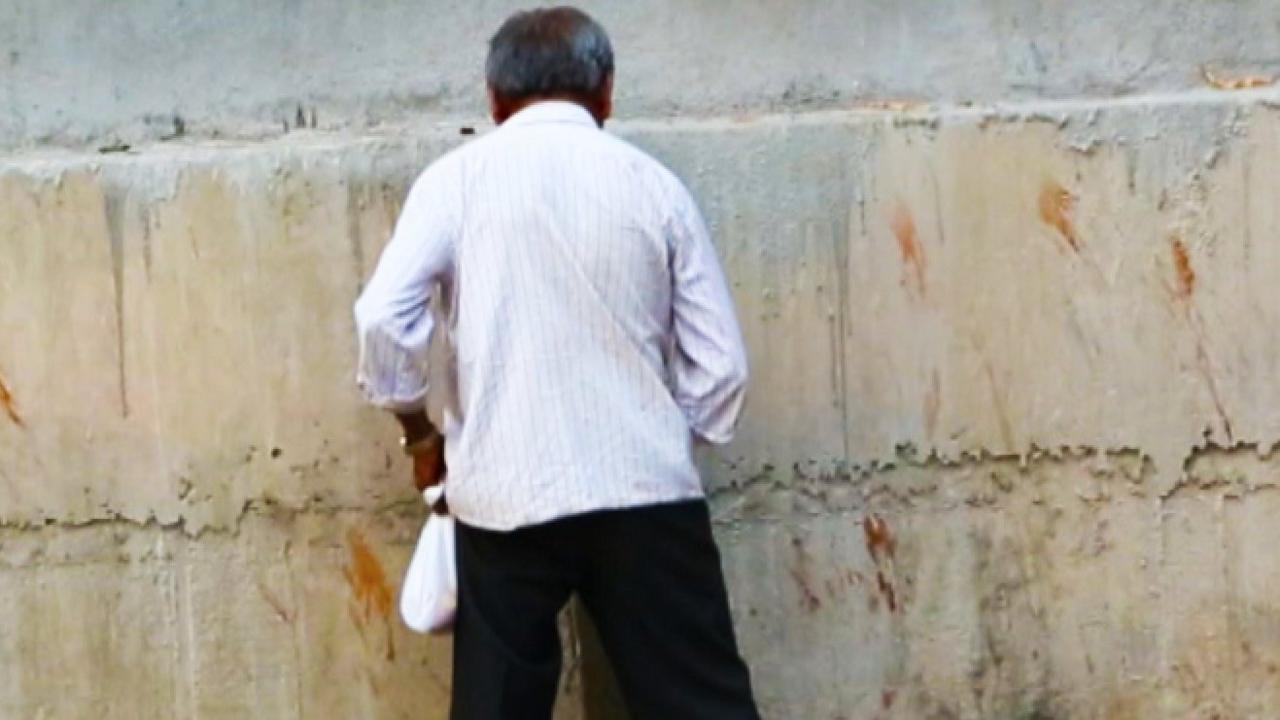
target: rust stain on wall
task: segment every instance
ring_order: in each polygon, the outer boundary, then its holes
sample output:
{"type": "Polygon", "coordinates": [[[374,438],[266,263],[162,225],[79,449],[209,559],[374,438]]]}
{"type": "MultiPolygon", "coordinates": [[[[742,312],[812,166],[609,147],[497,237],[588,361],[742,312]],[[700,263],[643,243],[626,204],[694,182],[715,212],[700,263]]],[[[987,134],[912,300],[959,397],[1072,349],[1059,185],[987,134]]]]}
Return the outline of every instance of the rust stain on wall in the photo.
{"type": "Polygon", "coordinates": [[[890,612],[896,612],[901,608],[897,591],[893,581],[893,563],[896,546],[896,541],[887,522],[876,515],[869,515],[863,522],[863,526],[866,548],[877,568],[876,577],[877,589],[885,601],[890,612]]]}
{"type": "Polygon", "coordinates": [[[1047,181],[1042,189],[1039,198],[1039,214],[1042,221],[1057,231],[1068,244],[1073,251],[1079,253],[1082,245],[1072,219],[1076,201],[1076,197],[1055,181],[1047,181]]]}
{"type": "Polygon", "coordinates": [[[892,556],[896,548],[896,541],[886,521],[875,515],[870,515],[863,522],[864,535],[867,549],[873,560],[878,562],[883,558],[888,558],[892,556]]]}
{"type": "Polygon", "coordinates": [[[352,590],[354,603],[351,607],[351,618],[363,635],[363,625],[368,623],[375,614],[385,624],[387,633],[386,660],[395,660],[395,651],[391,627],[391,618],[393,593],[387,582],[384,568],[360,532],[354,528],[347,532],[351,555],[351,564],[344,568],[344,575],[352,590]]]}
{"type": "Polygon", "coordinates": [[[1193,302],[1193,297],[1197,287],[1198,279],[1187,248],[1182,239],[1176,235],[1170,238],[1170,248],[1174,273],[1174,284],[1169,290],[1182,313],[1183,318],[1195,341],[1196,365],[1203,380],[1228,443],[1234,442],[1234,435],[1231,421],[1225,406],[1208,349],[1203,320],[1193,302]]]}
{"type": "Polygon", "coordinates": [[[1176,277],[1175,296],[1183,300],[1188,299],[1192,296],[1195,290],[1197,277],[1191,264],[1187,250],[1181,238],[1175,236],[1170,239],[1176,277]]]}
{"type": "Polygon", "coordinates": [[[1249,89],[1272,86],[1275,82],[1275,77],[1257,75],[1247,75],[1231,78],[1220,76],[1212,71],[1205,65],[1201,70],[1202,75],[1206,83],[1213,88],[1221,90],[1236,90],[1249,89]]]}
{"type": "Polygon", "coordinates": [[[346,568],[345,574],[357,601],[363,605],[365,620],[369,619],[371,612],[381,616],[389,616],[392,605],[392,594],[387,583],[384,569],[359,531],[352,528],[348,534],[351,553],[351,565],[346,568]]]}
{"type": "Polygon", "coordinates": [[[16,405],[13,395],[5,381],[2,375],[0,378],[0,405],[13,423],[20,427],[25,428],[25,423],[18,411],[16,405]]]}
{"type": "Polygon", "coordinates": [[[899,202],[890,218],[890,226],[898,245],[904,267],[903,285],[911,284],[922,297],[925,293],[925,257],[915,222],[908,208],[899,202]]]}

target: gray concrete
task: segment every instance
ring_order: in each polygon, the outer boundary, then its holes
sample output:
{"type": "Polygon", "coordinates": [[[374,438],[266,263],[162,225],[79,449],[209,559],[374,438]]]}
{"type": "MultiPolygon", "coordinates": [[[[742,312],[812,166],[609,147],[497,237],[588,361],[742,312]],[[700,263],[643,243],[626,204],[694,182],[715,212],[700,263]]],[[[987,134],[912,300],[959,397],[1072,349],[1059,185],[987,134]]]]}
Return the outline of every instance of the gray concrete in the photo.
{"type": "MultiPolygon", "coordinates": [[[[841,107],[868,101],[992,101],[1012,98],[1106,96],[1179,90],[1202,84],[1201,66],[1227,74],[1280,70],[1280,6],[1266,1],[1139,0],[1056,2],[889,0],[751,0],[729,3],[647,0],[640,2],[583,2],[611,29],[619,49],[619,111],[625,116],[728,115],[787,108],[841,107]]],[[[430,116],[476,116],[483,108],[478,81],[484,39],[517,4],[508,0],[399,2],[387,0],[353,3],[292,0],[229,0],[211,3],[141,0],[105,5],[88,0],[47,3],[0,1],[0,146],[43,142],[104,144],[177,134],[253,136],[313,123],[327,129],[375,125],[430,116]]]]}

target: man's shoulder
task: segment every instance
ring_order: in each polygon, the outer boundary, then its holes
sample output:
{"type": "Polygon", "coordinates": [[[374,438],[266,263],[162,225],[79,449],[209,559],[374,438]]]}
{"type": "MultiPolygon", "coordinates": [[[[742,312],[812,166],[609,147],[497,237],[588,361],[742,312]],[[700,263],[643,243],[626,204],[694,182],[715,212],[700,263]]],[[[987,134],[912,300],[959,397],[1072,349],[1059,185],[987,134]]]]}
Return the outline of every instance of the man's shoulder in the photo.
{"type": "MultiPolygon", "coordinates": [[[[646,185],[668,199],[688,196],[688,190],[679,176],[653,155],[623,137],[608,131],[595,131],[583,136],[576,148],[598,155],[604,163],[624,166],[646,185]]],[[[428,186],[444,183],[457,183],[461,178],[499,158],[506,157],[510,151],[529,148],[528,138],[504,132],[499,128],[453,148],[434,159],[423,169],[414,184],[428,186]]]]}
{"type": "Polygon", "coordinates": [[[458,171],[469,156],[475,153],[477,145],[485,139],[483,137],[478,139],[453,147],[432,159],[420,173],[420,178],[430,174],[434,175],[445,174],[458,171]]]}
{"type": "Polygon", "coordinates": [[[473,152],[476,145],[483,138],[452,148],[430,160],[417,174],[410,186],[409,197],[428,195],[435,195],[442,191],[450,191],[457,188],[462,174],[462,169],[467,159],[473,152]]]}
{"type": "Polygon", "coordinates": [[[674,174],[658,159],[645,150],[639,147],[623,137],[608,131],[599,133],[603,142],[614,152],[625,159],[645,169],[668,178],[675,179],[674,174]]]}
{"type": "Polygon", "coordinates": [[[617,158],[633,170],[653,190],[668,201],[688,198],[689,194],[685,184],[677,174],[658,158],[626,139],[610,132],[599,133],[617,158]]]}

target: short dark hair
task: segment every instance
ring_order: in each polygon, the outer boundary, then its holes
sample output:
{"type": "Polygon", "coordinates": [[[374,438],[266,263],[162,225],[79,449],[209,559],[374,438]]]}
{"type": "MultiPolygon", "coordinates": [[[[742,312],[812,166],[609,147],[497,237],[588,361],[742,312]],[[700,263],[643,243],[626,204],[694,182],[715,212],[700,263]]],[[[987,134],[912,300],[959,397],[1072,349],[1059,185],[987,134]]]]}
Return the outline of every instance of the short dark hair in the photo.
{"type": "Polygon", "coordinates": [[[573,7],[564,6],[518,12],[506,20],[490,41],[485,70],[487,83],[497,97],[507,101],[518,101],[541,97],[569,97],[587,100],[597,96],[614,72],[614,58],[610,40],[603,28],[587,14],[573,7]]]}

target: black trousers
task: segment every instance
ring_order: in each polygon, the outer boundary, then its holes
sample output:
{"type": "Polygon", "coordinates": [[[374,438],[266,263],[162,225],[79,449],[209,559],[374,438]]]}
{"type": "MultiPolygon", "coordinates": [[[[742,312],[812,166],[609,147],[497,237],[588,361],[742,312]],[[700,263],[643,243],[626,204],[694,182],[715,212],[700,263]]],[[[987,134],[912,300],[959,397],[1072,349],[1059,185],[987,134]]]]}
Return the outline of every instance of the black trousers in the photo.
{"type": "Polygon", "coordinates": [[[705,501],[692,501],[633,509],[591,513],[503,534],[457,524],[459,604],[454,633],[452,720],[549,720],[562,667],[557,615],[575,591],[594,621],[634,720],[758,720],[747,668],[737,649],[720,562],[705,501]]]}

